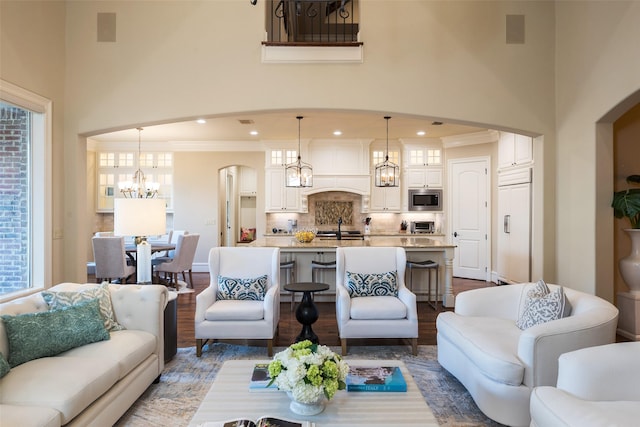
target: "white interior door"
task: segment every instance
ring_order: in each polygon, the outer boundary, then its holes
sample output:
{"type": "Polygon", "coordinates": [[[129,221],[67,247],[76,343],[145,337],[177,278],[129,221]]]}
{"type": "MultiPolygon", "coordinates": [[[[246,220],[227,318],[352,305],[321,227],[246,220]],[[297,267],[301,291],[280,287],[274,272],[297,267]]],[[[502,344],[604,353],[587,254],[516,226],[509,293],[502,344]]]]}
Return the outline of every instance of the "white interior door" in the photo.
{"type": "Polygon", "coordinates": [[[490,260],[490,193],[490,179],[488,173],[490,166],[490,160],[486,157],[465,159],[456,159],[449,161],[449,210],[451,229],[451,240],[456,245],[453,269],[453,275],[457,277],[482,280],[490,280],[489,266],[490,260]]]}

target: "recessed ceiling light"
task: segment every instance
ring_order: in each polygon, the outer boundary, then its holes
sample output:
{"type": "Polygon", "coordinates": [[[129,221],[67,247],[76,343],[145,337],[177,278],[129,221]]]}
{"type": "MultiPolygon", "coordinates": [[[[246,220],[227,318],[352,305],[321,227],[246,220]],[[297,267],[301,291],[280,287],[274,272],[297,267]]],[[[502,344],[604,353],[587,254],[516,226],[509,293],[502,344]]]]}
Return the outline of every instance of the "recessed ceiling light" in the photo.
{"type": "Polygon", "coordinates": [[[255,136],[259,134],[258,131],[254,130],[252,130],[251,132],[250,130],[250,135],[255,136]]]}
{"type": "Polygon", "coordinates": [[[339,130],[335,130],[333,133],[333,135],[338,136],[342,135],[342,132],[339,130]]]}
{"type": "Polygon", "coordinates": [[[424,136],[426,133],[427,132],[420,130],[422,131],[417,131],[417,135],[420,136],[424,136]]]}
{"type": "Polygon", "coordinates": [[[206,122],[206,120],[204,119],[197,119],[196,122],[200,124],[205,124],[206,122]]]}

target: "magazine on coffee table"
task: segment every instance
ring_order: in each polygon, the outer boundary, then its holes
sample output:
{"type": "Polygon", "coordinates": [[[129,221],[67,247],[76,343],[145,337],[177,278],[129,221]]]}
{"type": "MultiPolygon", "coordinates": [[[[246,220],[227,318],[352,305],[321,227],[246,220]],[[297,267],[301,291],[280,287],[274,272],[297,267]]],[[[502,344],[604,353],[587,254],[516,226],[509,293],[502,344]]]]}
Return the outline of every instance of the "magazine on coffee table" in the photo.
{"type": "Polygon", "coordinates": [[[349,366],[349,372],[346,378],[346,390],[352,392],[406,392],[408,387],[399,367],[395,366],[349,366]]]}
{"type": "Polygon", "coordinates": [[[269,375],[268,368],[269,363],[257,363],[254,367],[250,381],[249,388],[250,391],[265,391],[278,390],[277,386],[274,384],[269,385],[271,379],[269,375]]]}
{"type": "Polygon", "coordinates": [[[307,421],[299,421],[289,420],[277,417],[264,416],[256,420],[240,419],[218,422],[208,422],[197,425],[199,427],[315,427],[315,423],[307,421]]]}

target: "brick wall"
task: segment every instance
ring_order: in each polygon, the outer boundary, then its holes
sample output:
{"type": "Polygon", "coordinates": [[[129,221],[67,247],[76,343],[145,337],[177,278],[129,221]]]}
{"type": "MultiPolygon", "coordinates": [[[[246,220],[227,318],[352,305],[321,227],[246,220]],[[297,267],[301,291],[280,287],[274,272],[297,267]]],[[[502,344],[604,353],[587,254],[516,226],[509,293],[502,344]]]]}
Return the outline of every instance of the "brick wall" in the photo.
{"type": "Polygon", "coordinates": [[[0,103],[0,280],[0,295],[29,287],[29,169],[30,113],[23,109],[0,103]]]}

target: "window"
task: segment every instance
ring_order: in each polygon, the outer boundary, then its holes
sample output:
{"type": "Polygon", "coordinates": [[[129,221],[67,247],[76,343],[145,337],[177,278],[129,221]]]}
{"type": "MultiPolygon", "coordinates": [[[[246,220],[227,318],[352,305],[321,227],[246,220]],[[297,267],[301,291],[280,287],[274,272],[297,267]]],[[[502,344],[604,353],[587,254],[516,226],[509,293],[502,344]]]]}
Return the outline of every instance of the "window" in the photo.
{"type": "Polygon", "coordinates": [[[0,188],[0,215],[3,230],[0,237],[0,250],[3,255],[0,259],[0,298],[5,295],[34,288],[41,288],[51,283],[51,196],[50,149],[51,127],[50,116],[51,102],[37,95],[4,81],[0,80],[0,173],[2,184],[0,188]]]}

